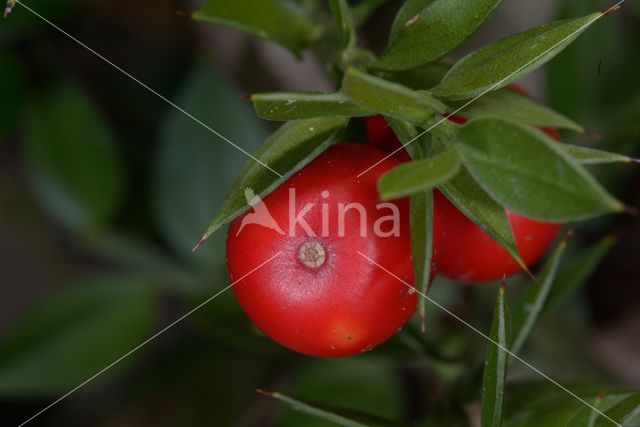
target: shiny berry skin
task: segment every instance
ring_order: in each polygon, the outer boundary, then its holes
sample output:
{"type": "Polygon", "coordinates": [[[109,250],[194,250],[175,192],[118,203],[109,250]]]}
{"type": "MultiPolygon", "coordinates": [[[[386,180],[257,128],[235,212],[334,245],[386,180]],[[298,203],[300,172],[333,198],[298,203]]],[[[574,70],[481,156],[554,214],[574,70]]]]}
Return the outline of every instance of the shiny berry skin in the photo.
{"type": "Polygon", "coordinates": [[[381,208],[376,186],[379,176],[399,163],[394,159],[387,159],[358,179],[357,175],[385,157],[386,153],[375,148],[359,144],[346,143],[333,146],[265,197],[263,201],[282,232],[256,224],[248,224],[239,232],[244,218],[252,213],[251,209],[231,223],[227,240],[228,269],[232,281],[238,281],[233,288],[239,303],[258,328],[281,345],[304,354],[327,357],[347,356],[370,350],[396,333],[415,311],[417,299],[413,289],[361,256],[359,251],[375,261],[409,284],[413,284],[413,271],[410,253],[408,199],[403,199],[381,208]],[[308,204],[312,206],[302,218],[317,237],[309,236],[305,227],[299,223],[290,228],[290,189],[295,189],[295,219],[308,204]],[[391,205],[398,211],[396,235],[383,237],[393,231],[392,221],[382,221],[392,213],[391,205]],[[362,207],[366,218],[355,208],[342,215],[338,204],[347,205],[354,203],[362,207]],[[258,265],[275,256],[272,261],[257,269],[258,265]],[[339,215],[344,217],[343,228],[339,223],[339,215]]]}
{"type": "MultiPolygon", "coordinates": [[[[474,283],[498,280],[505,275],[509,275],[522,271],[520,267],[507,251],[457,209],[449,200],[438,191],[434,191],[434,236],[438,236],[437,245],[434,249],[434,256],[437,272],[460,283],[474,283]]],[[[507,214],[521,257],[527,266],[534,264],[544,253],[556,238],[562,226],[558,224],[545,223],[524,217],[507,210],[507,214]]]]}

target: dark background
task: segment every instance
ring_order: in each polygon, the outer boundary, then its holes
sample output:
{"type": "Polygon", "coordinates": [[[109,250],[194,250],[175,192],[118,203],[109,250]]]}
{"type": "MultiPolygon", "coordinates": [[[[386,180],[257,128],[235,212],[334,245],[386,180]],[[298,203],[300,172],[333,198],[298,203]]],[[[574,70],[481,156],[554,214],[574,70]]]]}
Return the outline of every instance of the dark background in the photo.
{"type": "MultiPolygon", "coordinates": [[[[10,18],[0,21],[0,404],[0,425],[17,425],[227,285],[224,263],[224,231],[219,231],[199,254],[190,253],[247,157],[18,5],[10,18]]],[[[298,356],[270,342],[252,327],[228,292],[147,345],[37,419],[32,425],[164,425],[313,426],[325,424],[294,413],[255,393],[255,388],[278,389],[319,401],[351,407],[396,419],[418,419],[440,397],[443,381],[455,366],[442,366],[412,351],[412,327],[371,353],[342,360],[325,360],[298,356]]],[[[197,1],[31,0],[27,5],[251,153],[256,150],[274,125],[257,120],[244,96],[257,91],[334,89],[313,57],[298,62],[282,49],[232,30],[190,21],[185,12],[198,8],[197,1]]],[[[575,225],[569,260],[609,235],[617,240],[578,293],[537,327],[524,357],[555,378],[640,386],[640,218],[622,214],[575,225]]],[[[587,127],[588,133],[572,141],[637,156],[640,128],[640,6],[630,1],[623,9],[599,22],[548,66],[522,81],[532,94],[587,127]]],[[[559,18],[586,14],[612,4],[593,0],[542,1],[510,0],[456,56],[512,33],[559,18]]],[[[434,285],[432,297],[486,331],[497,285],[470,288],[440,280],[434,285]]],[[[427,339],[447,349],[465,345],[472,352],[484,352],[484,343],[431,306],[427,339]]],[[[615,165],[594,169],[610,190],[630,206],[640,207],[640,168],[615,165]]],[[[378,52],[384,49],[388,28],[401,1],[389,1],[362,27],[360,42],[378,52]]],[[[535,376],[522,366],[513,375],[535,376]]]]}

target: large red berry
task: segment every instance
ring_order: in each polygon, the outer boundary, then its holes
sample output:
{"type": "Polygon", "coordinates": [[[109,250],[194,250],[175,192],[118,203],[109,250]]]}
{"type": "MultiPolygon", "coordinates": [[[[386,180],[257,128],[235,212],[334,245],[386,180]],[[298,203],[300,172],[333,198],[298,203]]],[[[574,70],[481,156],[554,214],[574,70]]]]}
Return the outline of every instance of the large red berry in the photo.
{"type": "Polygon", "coordinates": [[[385,157],[385,152],[363,145],[347,143],[333,146],[268,195],[251,210],[232,222],[227,239],[228,268],[232,281],[240,280],[233,286],[238,301],[251,319],[264,333],[284,346],[302,353],[319,356],[345,356],[368,350],[388,339],[412,316],[416,305],[416,294],[404,282],[413,283],[408,217],[408,203],[406,199],[384,204],[379,201],[376,184],[382,174],[399,163],[393,159],[387,159],[361,177],[357,175],[385,157]],[[358,252],[366,255],[403,280],[398,280],[363,257],[358,252]],[[273,260],[250,274],[255,268],[274,256],[273,260]]]}

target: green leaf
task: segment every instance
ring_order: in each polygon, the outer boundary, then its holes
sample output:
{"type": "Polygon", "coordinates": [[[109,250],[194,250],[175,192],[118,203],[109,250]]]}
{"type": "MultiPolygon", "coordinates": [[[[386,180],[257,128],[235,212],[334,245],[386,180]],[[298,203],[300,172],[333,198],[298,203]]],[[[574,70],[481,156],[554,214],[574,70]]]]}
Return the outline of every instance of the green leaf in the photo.
{"type": "MultiPolygon", "coordinates": [[[[416,283],[423,295],[427,295],[429,290],[433,260],[433,190],[415,193],[410,200],[410,218],[412,257],[416,283]]],[[[413,145],[406,147],[413,153],[415,158],[422,159],[426,158],[426,149],[431,148],[434,141],[430,134],[420,135],[418,129],[409,123],[392,118],[387,120],[396,135],[403,144],[414,141],[413,145]]],[[[426,327],[425,321],[426,317],[426,298],[418,298],[418,308],[422,330],[425,331],[426,327]]],[[[434,154],[435,150],[428,150],[430,155],[434,154]]]]}
{"type": "Polygon", "coordinates": [[[329,0],[329,4],[337,26],[339,35],[340,45],[343,50],[354,45],[355,45],[355,32],[349,7],[346,0],[329,0]]]}
{"type": "Polygon", "coordinates": [[[482,397],[481,418],[483,427],[498,427],[502,425],[503,413],[503,409],[506,375],[508,363],[508,357],[507,348],[509,340],[510,328],[509,310],[504,295],[504,286],[500,286],[494,312],[490,336],[492,342],[487,343],[487,351],[483,378],[482,397]]]}
{"type": "MultiPolygon", "coordinates": [[[[397,365],[387,357],[379,357],[375,354],[370,353],[359,357],[334,359],[328,364],[326,359],[307,358],[297,371],[289,385],[287,394],[302,397],[307,401],[320,402],[325,406],[341,407],[347,402],[350,409],[385,419],[395,420],[400,417],[404,409],[404,400],[402,396],[402,385],[398,382],[397,365]],[[366,383],[366,387],[361,386],[366,383]]],[[[313,418],[302,412],[287,410],[277,422],[278,427],[323,427],[330,424],[324,420],[313,418]]]]}
{"type": "Polygon", "coordinates": [[[494,199],[507,208],[529,217],[552,222],[584,219],[610,212],[621,212],[625,206],[608,194],[591,175],[565,152],[557,142],[552,140],[541,132],[513,122],[495,118],[478,118],[467,123],[460,130],[458,136],[460,142],[457,146],[464,164],[481,185],[494,199]]]}
{"type": "Polygon", "coordinates": [[[433,87],[439,83],[453,66],[453,62],[445,58],[445,59],[415,69],[403,71],[391,72],[380,71],[375,74],[389,81],[395,82],[415,90],[425,90],[433,87]]]}
{"type": "Polygon", "coordinates": [[[514,339],[511,348],[512,353],[518,354],[526,342],[534,326],[541,314],[555,280],[559,264],[567,245],[567,241],[562,241],[551,256],[542,269],[535,282],[530,286],[524,299],[519,308],[513,316],[513,323],[514,339]]]}
{"type": "Polygon", "coordinates": [[[292,3],[279,0],[209,0],[202,8],[193,14],[193,18],[229,26],[261,37],[279,44],[291,50],[294,54],[299,55],[300,50],[312,43],[316,37],[316,26],[304,16],[292,3]]]}
{"type": "Polygon", "coordinates": [[[439,113],[444,113],[447,107],[427,93],[412,90],[396,83],[389,82],[383,79],[369,75],[354,68],[349,68],[345,73],[343,84],[343,90],[347,96],[359,104],[384,115],[402,120],[408,121],[419,126],[424,126],[439,113]]]}
{"type": "Polygon", "coordinates": [[[640,392],[638,393],[634,393],[624,399],[606,411],[605,414],[609,419],[601,415],[596,420],[595,427],[605,427],[616,426],[616,423],[620,425],[640,412],[640,392]]]}
{"type": "MultiPolygon", "coordinates": [[[[160,126],[158,146],[153,162],[151,185],[151,211],[163,237],[178,254],[193,260],[191,249],[217,209],[225,201],[227,190],[246,162],[247,156],[177,110],[169,109],[160,126]]],[[[205,62],[196,64],[187,75],[177,93],[176,103],[211,127],[248,152],[255,151],[267,135],[248,105],[237,98],[241,92],[227,77],[205,62]]],[[[202,255],[202,261],[224,265],[224,258],[210,253],[202,255]]],[[[214,243],[220,253],[224,252],[224,238],[214,243]]]]}
{"type": "Polygon", "coordinates": [[[549,295],[543,309],[543,313],[555,308],[567,300],[584,284],[597,268],[601,261],[609,252],[616,242],[616,238],[612,236],[607,236],[592,247],[582,252],[565,267],[558,272],[554,285],[550,291],[549,295]]]}
{"type": "MultiPolygon", "coordinates": [[[[527,418],[530,414],[543,412],[555,406],[573,405],[578,409],[586,409],[590,408],[556,385],[544,379],[522,379],[510,383],[508,389],[508,398],[505,408],[508,414],[514,418],[523,417],[527,418]]],[[[566,387],[573,393],[589,403],[600,398],[601,404],[597,407],[604,410],[637,390],[627,387],[605,387],[582,380],[578,383],[565,383],[566,387]]]]}
{"type": "Polygon", "coordinates": [[[124,195],[124,170],[114,135],[96,105],[77,87],[65,86],[45,95],[28,107],[26,131],[26,152],[32,184],[37,197],[46,209],[61,222],[72,228],[85,231],[102,225],[110,220],[117,211],[124,195]]]}
{"type": "Polygon", "coordinates": [[[513,233],[504,208],[488,195],[463,166],[455,177],[439,187],[443,194],[466,216],[488,234],[498,243],[505,248],[524,270],[528,271],[525,262],[520,257],[513,233]]]}
{"type": "Polygon", "coordinates": [[[442,57],[457,47],[476,31],[480,26],[503,0],[476,0],[472,2],[465,0],[436,0],[434,1],[413,1],[403,7],[393,25],[390,44],[377,63],[376,68],[391,70],[403,70],[415,68],[434,61],[442,57]],[[413,15],[408,16],[420,7],[424,7],[413,15]]]}
{"type": "Polygon", "coordinates": [[[289,177],[310,162],[327,148],[333,141],[337,133],[347,125],[349,119],[329,117],[294,121],[285,124],[271,136],[255,156],[259,160],[279,172],[282,176],[278,177],[273,172],[254,160],[250,160],[243,170],[233,186],[229,196],[216,216],[211,222],[198,245],[202,244],[207,238],[223,225],[229,222],[246,210],[248,206],[245,196],[245,190],[250,187],[256,195],[263,197],[289,177]]]}
{"type": "Polygon", "coordinates": [[[619,154],[591,148],[565,144],[560,145],[564,151],[581,164],[604,164],[620,162],[621,163],[629,163],[633,162],[638,163],[638,160],[619,154]]]}
{"type": "Polygon", "coordinates": [[[422,154],[418,148],[434,141],[431,134],[422,132],[412,124],[395,118],[385,117],[385,119],[402,145],[408,144],[405,148],[412,156],[414,158],[421,158],[422,154]]]}
{"type": "MultiPolygon", "coordinates": [[[[584,403],[586,402],[606,413],[612,408],[630,396],[630,390],[604,388],[591,386],[569,387],[583,402],[550,384],[546,387],[532,387],[530,391],[519,397],[525,399],[522,405],[514,412],[509,412],[510,416],[506,423],[506,427],[581,427],[590,426],[591,414],[598,415],[600,419],[605,419],[584,403]]],[[[508,409],[513,409],[511,402],[515,391],[510,387],[508,409]]]]}
{"type": "Polygon", "coordinates": [[[564,427],[594,427],[596,419],[599,415],[595,410],[601,411],[603,410],[602,406],[603,402],[603,396],[599,395],[598,394],[591,404],[596,410],[592,409],[591,407],[585,406],[580,410],[568,421],[564,427]]]}
{"type": "Polygon", "coordinates": [[[375,114],[373,110],[358,105],[342,93],[270,93],[254,94],[251,98],[258,116],[267,120],[287,121],[291,120],[330,116],[357,117],[363,117],[375,114]]]}
{"type": "Polygon", "coordinates": [[[83,382],[132,349],[149,336],[154,314],[154,299],[147,284],[133,278],[103,278],[85,283],[50,297],[30,310],[16,326],[0,347],[0,396],[14,398],[58,396],[83,382]]]}
{"type": "Polygon", "coordinates": [[[514,35],[480,49],[466,56],[455,65],[440,84],[433,91],[434,95],[449,99],[468,99],[492,90],[496,90],[509,84],[544,64],[550,60],[573,41],[587,28],[602,16],[601,12],[571,20],[560,21],[538,27],[528,31],[514,35]]]}
{"type": "Polygon", "coordinates": [[[572,130],[578,132],[583,132],[584,128],[571,120],[547,107],[537,103],[530,98],[522,95],[511,89],[507,88],[494,92],[488,93],[478,99],[459,112],[460,115],[470,118],[489,116],[499,117],[538,127],[551,127],[572,130]]]}
{"type": "Polygon", "coordinates": [[[413,18],[421,13],[425,9],[435,1],[433,0],[405,0],[402,6],[397,13],[392,25],[389,38],[390,43],[394,41],[407,27],[406,24],[413,18]]]}
{"type": "MultiPolygon", "coordinates": [[[[433,190],[416,193],[410,199],[410,218],[411,244],[413,264],[416,284],[422,295],[427,295],[430,285],[433,257],[433,190]]],[[[418,308],[422,330],[425,331],[426,305],[427,299],[421,296],[418,300],[418,308]]]]}
{"type": "Polygon", "coordinates": [[[444,151],[430,158],[417,160],[399,165],[389,171],[383,175],[378,184],[379,192],[383,200],[388,200],[414,194],[431,189],[446,182],[456,174],[460,167],[460,160],[457,151],[454,147],[449,147],[444,151]]]}
{"type": "Polygon", "coordinates": [[[258,390],[262,394],[276,399],[282,402],[292,409],[306,414],[312,417],[330,422],[345,427],[385,427],[396,426],[397,424],[372,415],[348,409],[325,405],[301,399],[277,392],[270,392],[258,390]]]}
{"type": "Polygon", "coordinates": [[[0,138],[10,131],[15,127],[17,119],[23,107],[25,95],[25,83],[21,64],[13,56],[4,53],[0,53],[0,92],[2,95],[2,103],[0,103],[0,138]]]}

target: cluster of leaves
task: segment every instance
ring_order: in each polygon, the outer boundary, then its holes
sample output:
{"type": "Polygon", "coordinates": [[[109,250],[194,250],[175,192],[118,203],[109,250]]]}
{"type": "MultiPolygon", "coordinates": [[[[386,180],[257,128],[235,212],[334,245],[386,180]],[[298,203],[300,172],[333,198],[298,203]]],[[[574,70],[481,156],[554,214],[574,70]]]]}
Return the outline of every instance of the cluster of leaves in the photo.
{"type": "MultiPolygon", "coordinates": [[[[431,233],[434,189],[438,189],[466,215],[504,247],[526,269],[520,257],[505,212],[505,208],[529,217],[550,222],[578,221],[626,209],[586,169],[587,165],[634,161],[630,157],[583,146],[557,143],[538,129],[544,126],[583,133],[583,126],[513,89],[510,84],[548,62],[606,14],[599,12],[547,24],[508,37],[474,51],[456,62],[446,58],[486,21],[502,0],[406,0],[394,20],[386,50],[378,56],[357,46],[355,24],[383,2],[366,0],[352,8],[345,0],[329,0],[329,13],[311,1],[305,7],[285,1],[231,1],[211,0],[193,17],[239,28],[279,44],[298,56],[308,47],[330,64],[340,88],[336,93],[291,92],[254,94],[251,98],[257,113],[262,119],[286,122],[255,156],[278,173],[268,170],[251,160],[233,186],[231,194],[204,234],[203,241],[247,208],[242,193],[249,186],[262,197],[339,139],[352,118],[383,114],[414,160],[385,173],[378,185],[381,199],[411,197],[412,246],[417,280],[426,294],[431,265],[431,233]],[[446,119],[451,112],[472,119],[460,126],[446,119]],[[257,7],[270,11],[263,15],[246,12],[257,7]]],[[[508,310],[502,289],[498,298],[491,336],[496,345],[488,346],[483,393],[482,426],[501,425],[505,376],[509,357],[519,351],[546,304],[565,243],[561,244],[543,270],[515,316],[513,342],[508,335],[508,310]]],[[[277,393],[272,394],[293,407],[344,425],[379,425],[378,421],[338,413],[277,393]]],[[[637,408],[638,394],[624,395],[602,407],[600,397],[597,404],[619,423],[637,408]]],[[[575,409],[567,426],[589,419],[592,426],[612,421],[596,413],[575,409]]],[[[523,425],[541,425],[529,418],[523,425]]],[[[419,307],[423,319],[426,302],[419,307]]]]}
{"type": "MultiPolygon", "coordinates": [[[[500,40],[471,53],[455,63],[444,57],[474,33],[500,4],[500,0],[469,2],[449,0],[407,0],[398,13],[391,30],[387,49],[378,57],[357,47],[354,14],[345,0],[329,1],[334,23],[312,22],[303,11],[284,1],[257,2],[271,11],[257,19],[246,2],[209,1],[194,17],[245,29],[282,45],[298,55],[303,46],[320,50],[324,58],[333,58],[332,66],[341,74],[340,89],[337,93],[269,93],[252,95],[257,114],[263,119],[287,122],[266,143],[255,157],[277,173],[252,160],[237,180],[228,199],[205,233],[203,240],[247,208],[242,191],[249,186],[262,197],[305,165],[332,143],[339,141],[341,132],[352,118],[381,114],[386,117],[399,139],[405,144],[414,160],[388,172],[378,184],[382,199],[412,196],[412,240],[417,280],[426,290],[431,262],[432,190],[439,189],[463,212],[504,247],[524,268],[504,208],[532,218],[553,222],[564,222],[587,219],[606,213],[624,211],[624,205],[606,192],[584,166],[589,164],[632,161],[629,157],[569,144],[558,144],[536,128],[551,127],[583,132],[582,126],[507,87],[514,81],[549,61],[604,15],[598,13],[548,24],[500,40]],[[472,119],[461,127],[445,119],[452,111],[472,119]]],[[[313,16],[322,15],[314,9],[313,16]]]]}

